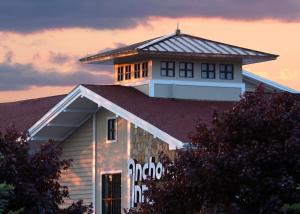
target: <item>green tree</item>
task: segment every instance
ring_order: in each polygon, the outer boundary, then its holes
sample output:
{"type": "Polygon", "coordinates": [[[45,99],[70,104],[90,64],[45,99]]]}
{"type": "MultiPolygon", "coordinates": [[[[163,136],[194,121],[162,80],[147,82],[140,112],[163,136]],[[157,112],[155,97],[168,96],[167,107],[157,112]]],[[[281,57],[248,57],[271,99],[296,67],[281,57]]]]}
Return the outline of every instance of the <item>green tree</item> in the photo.
{"type": "Polygon", "coordinates": [[[61,160],[60,157],[62,150],[51,141],[41,147],[41,149],[37,152],[33,153],[30,148],[29,135],[18,132],[14,127],[9,127],[5,135],[0,135],[0,153],[2,156],[0,162],[0,184],[1,204],[0,209],[6,213],[13,210],[19,210],[16,212],[50,214],[54,213],[71,214],[92,213],[92,205],[88,206],[83,205],[82,201],[75,202],[69,207],[62,209],[60,205],[64,204],[64,199],[69,198],[68,186],[62,186],[59,182],[62,171],[67,170],[70,166],[72,160],[61,160]]]}
{"type": "Polygon", "coordinates": [[[300,200],[300,105],[297,96],[288,93],[272,94],[265,94],[261,87],[256,92],[247,94],[230,110],[221,114],[215,113],[210,126],[199,122],[195,130],[191,135],[191,143],[186,150],[178,151],[175,160],[171,160],[166,156],[162,155],[161,159],[167,172],[163,177],[161,182],[148,180],[149,191],[145,195],[151,202],[143,204],[140,210],[129,212],[134,213],[195,213],[212,214],[216,213],[247,214],[293,213],[291,209],[296,209],[300,200]]]}

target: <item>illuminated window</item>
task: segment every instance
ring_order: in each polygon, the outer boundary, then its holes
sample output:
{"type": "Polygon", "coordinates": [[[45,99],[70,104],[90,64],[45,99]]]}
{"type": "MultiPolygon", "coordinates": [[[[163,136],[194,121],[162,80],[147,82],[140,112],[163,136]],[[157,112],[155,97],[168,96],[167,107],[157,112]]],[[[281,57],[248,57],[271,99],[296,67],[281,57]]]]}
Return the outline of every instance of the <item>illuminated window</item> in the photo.
{"type": "Polygon", "coordinates": [[[148,77],[148,62],[143,62],[142,65],[142,77],[148,77]]]}
{"type": "Polygon", "coordinates": [[[201,78],[206,79],[215,79],[215,64],[203,63],[201,65],[201,78]]]}
{"type": "Polygon", "coordinates": [[[194,74],[193,67],[193,63],[191,62],[180,62],[179,67],[179,75],[180,77],[193,78],[194,74]]]}
{"type": "Polygon", "coordinates": [[[234,76],[233,78],[233,65],[231,64],[220,64],[220,79],[221,79],[233,80],[234,76]]]}
{"type": "Polygon", "coordinates": [[[140,78],[140,64],[138,63],[139,64],[135,64],[134,67],[134,78],[140,78]]]}
{"type": "Polygon", "coordinates": [[[121,214],[121,175],[120,173],[118,174],[103,174],[102,177],[102,214],[121,214]]]}
{"type": "Polygon", "coordinates": [[[171,77],[175,77],[175,62],[166,61],[162,61],[161,64],[161,76],[171,77]]]}
{"type": "Polygon", "coordinates": [[[127,80],[131,79],[131,65],[127,65],[126,67],[125,65],[125,80],[127,80]]]}
{"type": "Polygon", "coordinates": [[[107,141],[114,141],[116,140],[116,136],[117,132],[116,134],[117,128],[117,122],[116,118],[108,118],[107,121],[107,141]]]}
{"type": "Polygon", "coordinates": [[[124,67],[123,66],[119,66],[117,69],[118,73],[117,74],[117,80],[119,81],[123,81],[124,75],[124,67]]]}

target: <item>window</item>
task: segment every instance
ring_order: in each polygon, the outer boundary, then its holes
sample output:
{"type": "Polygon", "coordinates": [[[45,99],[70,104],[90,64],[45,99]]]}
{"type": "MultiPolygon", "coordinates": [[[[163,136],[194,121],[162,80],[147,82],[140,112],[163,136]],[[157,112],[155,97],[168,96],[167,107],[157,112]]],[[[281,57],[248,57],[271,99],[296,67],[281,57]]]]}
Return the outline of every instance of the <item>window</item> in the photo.
{"type": "Polygon", "coordinates": [[[231,64],[220,64],[220,79],[224,79],[233,80],[233,65],[231,64]]]}
{"type": "Polygon", "coordinates": [[[139,64],[135,64],[134,67],[134,78],[140,78],[140,64],[138,63],[139,64]]]}
{"type": "Polygon", "coordinates": [[[116,118],[108,118],[107,121],[107,140],[110,141],[115,141],[116,139],[116,126],[117,126],[116,122],[117,122],[116,118]]]}
{"type": "Polygon", "coordinates": [[[118,82],[119,81],[123,81],[124,73],[124,67],[123,66],[119,66],[117,72],[118,70],[117,77],[118,82]]]}
{"type": "Polygon", "coordinates": [[[121,214],[121,175],[120,173],[118,174],[103,174],[102,177],[102,214],[121,214]]]}
{"type": "Polygon", "coordinates": [[[193,63],[189,62],[180,62],[179,69],[179,76],[182,77],[193,78],[194,74],[193,67],[193,63]]]}
{"type": "Polygon", "coordinates": [[[174,77],[175,77],[175,64],[174,62],[166,61],[162,61],[161,64],[161,76],[174,77]]]}
{"type": "Polygon", "coordinates": [[[143,62],[142,65],[142,77],[148,77],[148,62],[143,62]]]}
{"type": "Polygon", "coordinates": [[[201,78],[208,79],[215,79],[215,64],[203,63],[201,65],[201,78]]]}
{"type": "Polygon", "coordinates": [[[125,68],[125,80],[127,80],[131,79],[131,65],[127,65],[125,68]]]}

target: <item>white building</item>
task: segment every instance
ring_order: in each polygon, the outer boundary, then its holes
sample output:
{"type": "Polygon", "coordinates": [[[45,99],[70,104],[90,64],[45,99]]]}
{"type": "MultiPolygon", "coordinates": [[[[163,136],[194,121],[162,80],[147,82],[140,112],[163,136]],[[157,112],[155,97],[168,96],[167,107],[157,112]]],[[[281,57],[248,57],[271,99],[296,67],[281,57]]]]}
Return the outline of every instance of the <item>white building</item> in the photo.
{"type": "MultiPolygon", "coordinates": [[[[79,85],[66,95],[4,104],[0,105],[2,121],[13,121],[18,118],[18,126],[22,129],[28,129],[32,137],[32,143],[38,145],[50,138],[55,140],[63,149],[63,158],[70,158],[74,160],[73,167],[62,177],[62,182],[69,186],[72,200],[83,199],[86,204],[92,202],[95,206],[95,213],[121,213],[122,208],[127,208],[142,200],[142,182],[135,182],[129,174],[141,167],[146,174],[152,171],[150,166],[155,167],[158,178],[160,170],[158,155],[161,150],[171,155],[174,154],[174,149],[183,147],[184,143],[189,142],[188,133],[193,130],[197,117],[209,123],[214,110],[223,111],[231,108],[240,98],[243,93],[254,91],[259,84],[263,84],[268,92],[278,92],[287,91],[293,93],[299,93],[294,90],[286,87],[243,70],[244,65],[274,60],[279,56],[271,54],[217,42],[181,33],[178,29],[174,34],[160,37],[80,59],[81,63],[113,63],[114,69],[115,85],[79,85]],[[131,164],[128,169],[128,162],[131,158],[137,161],[131,164]]],[[[4,125],[0,124],[1,129],[4,125]]]]}

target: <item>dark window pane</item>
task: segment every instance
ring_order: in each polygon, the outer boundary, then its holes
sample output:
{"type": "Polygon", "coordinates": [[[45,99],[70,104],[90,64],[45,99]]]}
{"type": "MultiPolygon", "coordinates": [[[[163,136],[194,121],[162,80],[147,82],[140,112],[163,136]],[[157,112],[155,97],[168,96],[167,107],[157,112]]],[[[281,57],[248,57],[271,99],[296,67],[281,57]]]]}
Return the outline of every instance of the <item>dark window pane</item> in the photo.
{"type": "Polygon", "coordinates": [[[225,73],[223,72],[220,73],[220,78],[223,79],[227,78],[225,77],[225,73]]]}
{"type": "Polygon", "coordinates": [[[180,69],[183,70],[185,69],[185,63],[180,63],[180,69]]]}
{"type": "Polygon", "coordinates": [[[193,71],[187,71],[187,77],[192,78],[193,76],[193,71]]]}
{"type": "Polygon", "coordinates": [[[220,71],[226,71],[225,65],[220,65],[220,71]]]}
{"type": "Polygon", "coordinates": [[[185,77],[185,71],[183,71],[181,70],[179,74],[180,74],[180,77],[185,77]]]}
{"type": "Polygon", "coordinates": [[[102,213],[113,214],[121,214],[121,174],[105,174],[107,175],[102,175],[102,213]]]}
{"type": "Polygon", "coordinates": [[[215,77],[215,72],[209,72],[209,77],[207,78],[214,79],[215,77]]]}

